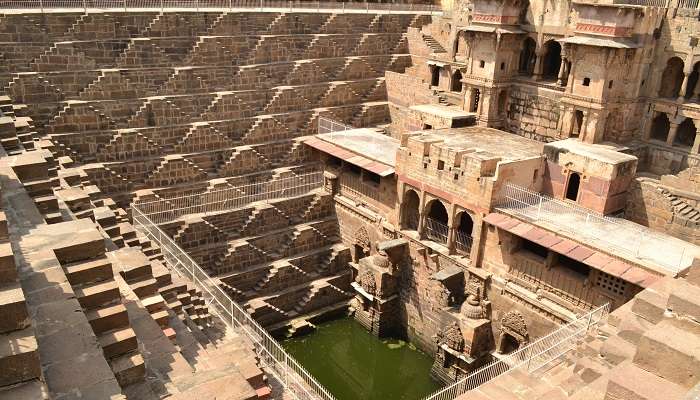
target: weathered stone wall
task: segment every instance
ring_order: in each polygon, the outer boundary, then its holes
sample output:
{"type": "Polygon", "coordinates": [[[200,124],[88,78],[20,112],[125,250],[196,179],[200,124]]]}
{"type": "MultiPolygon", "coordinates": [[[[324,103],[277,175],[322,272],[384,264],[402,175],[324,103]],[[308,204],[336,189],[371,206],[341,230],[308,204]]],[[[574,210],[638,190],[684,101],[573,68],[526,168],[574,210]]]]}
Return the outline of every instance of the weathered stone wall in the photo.
{"type": "Polygon", "coordinates": [[[524,137],[546,142],[561,139],[561,133],[557,130],[560,116],[559,100],[560,94],[555,92],[522,87],[512,87],[509,93],[505,129],[508,131],[524,137]]]}

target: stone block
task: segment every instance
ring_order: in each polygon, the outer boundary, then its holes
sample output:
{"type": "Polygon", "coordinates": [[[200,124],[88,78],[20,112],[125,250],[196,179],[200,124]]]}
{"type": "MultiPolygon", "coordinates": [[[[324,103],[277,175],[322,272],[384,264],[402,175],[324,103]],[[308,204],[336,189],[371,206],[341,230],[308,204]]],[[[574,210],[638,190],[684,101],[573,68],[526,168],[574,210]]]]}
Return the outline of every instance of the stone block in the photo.
{"type": "Polygon", "coordinates": [[[132,328],[125,328],[119,330],[107,332],[99,336],[98,341],[107,359],[110,359],[127,353],[137,349],[137,338],[132,328]]]}
{"type": "Polygon", "coordinates": [[[110,363],[111,368],[120,386],[124,387],[143,380],[145,376],[145,364],[143,358],[140,354],[137,353],[133,354],[127,354],[113,359],[110,363]]]}
{"type": "Polygon", "coordinates": [[[36,248],[44,248],[53,249],[57,259],[63,264],[97,258],[104,255],[105,249],[104,239],[100,233],[93,224],[91,220],[81,220],[68,221],[40,227],[36,229],[28,239],[27,247],[36,248]]]}
{"type": "Polygon", "coordinates": [[[105,258],[100,259],[69,264],[64,266],[64,271],[69,282],[73,285],[77,285],[88,284],[94,282],[103,281],[111,279],[113,276],[112,264],[109,260],[105,258]]]}
{"type": "Polygon", "coordinates": [[[125,327],[129,325],[129,320],[126,308],[123,304],[119,303],[114,305],[109,305],[104,307],[91,310],[86,313],[86,317],[96,335],[112,330],[125,327]]]}
{"type": "Polygon", "coordinates": [[[86,285],[80,288],[75,289],[75,294],[78,301],[84,309],[94,309],[106,304],[110,304],[120,298],[119,289],[117,283],[113,280],[86,285]]]}
{"type": "Polygon", "coordinates": [[[39,377],[41,374],[37,342],[32,329],[30,327],[5,334],[0,334],[0,387],[25,381],[39,377]]]}
{"type": "Polygon", "coordinates": [[[659,400],[662,393],[664,400],[682,400],[686,391],[681,387],[641,368],[628,361],[620,364],[611,371],[605,397],[605,400],[659,400]]]}
{"type": "Polygon", "coordinates": [[[0,244],[0,284],[15,282],[18,278],[15,262],[14,256],[10,242],[0,244]]]}
{"type": "Polygon", "coordinates": [[[700,335],[688,331],[667,321],[663,321],[653,329],[647,332],[640,338],[638,348],[634,358],[634,363],[644,369],[680,386],[689,389],[700,381],[700,335]]]}
{"type": "Polygon", "coordinates": [[[696,286],[685,280],[676,280],[674,283],[674,287],[668,298],[667,308],[678,316],[692,319],[700,323],[700,286],[696,286]]]}
{"type": "Polygon", "coordinates": [[[30,321],[26,306],[25,298],[20,284],[17,282],[0,288],[0,317],[0,333],[23,329],[30,325],[30,321]]]}

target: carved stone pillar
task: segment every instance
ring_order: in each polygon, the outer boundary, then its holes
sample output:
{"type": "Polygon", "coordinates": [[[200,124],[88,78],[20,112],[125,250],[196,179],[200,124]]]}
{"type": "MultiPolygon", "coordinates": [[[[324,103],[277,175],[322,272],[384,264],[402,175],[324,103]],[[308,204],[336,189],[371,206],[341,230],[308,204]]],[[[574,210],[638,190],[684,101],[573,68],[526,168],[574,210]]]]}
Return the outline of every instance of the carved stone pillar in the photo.
{"type": "Polygon", "coordinates": [[[468,112],[470,112],[471,107],[474,101],[474,89],[471,87],[467,86],[466,89],[465,94],[464,105],[463,109],[468,112]]]}
{"type": "Polygon", "coordinates": [[[543,58],[545,53],[544,50],[538,50],[536,53],[536,58],[533,76],[535,80],[540,80],[542,79],[543,71],[543,58]]]}
{"type": "Polygon", "coordinates": [[[419,212],[418,225],[417,229],[418,233],[418,237],[422,240],[424,237],[425,214],[425,213],[421,212],[419,212]]]}
{"type": "Polygon", "coordinates": [[[566,46],[562,46],[561,55],[561,59],[560,68],[558,73],[557,84],[559,86],[565,86],[567,82],[566,82],[565,78],[567,71],[568,66],[567,59],[567,50],[566,46]]]}
{"type": "Polygon", "coordinates": [[[681,103],[685,101],[685,99],[688,83],[690,72],[688,72],[684,71],[684,76],[682,84],[679,92],[679,96],[677,100],[677,102],[681,103]]]}
{"type": "Polygon", "coordinates": [[[454,226],[449,226],[448,229],[447,245],[449,254],[454,254],[454,244],[455,230],[454,226]]]}
{"type": "Polygon", "coordinates": [[[667,142],[666,140],[667,145],[672,146],[674,142],[676,137],[679,124],[674,122],[671,122],[669,132],[667,138],[667,142]]]}

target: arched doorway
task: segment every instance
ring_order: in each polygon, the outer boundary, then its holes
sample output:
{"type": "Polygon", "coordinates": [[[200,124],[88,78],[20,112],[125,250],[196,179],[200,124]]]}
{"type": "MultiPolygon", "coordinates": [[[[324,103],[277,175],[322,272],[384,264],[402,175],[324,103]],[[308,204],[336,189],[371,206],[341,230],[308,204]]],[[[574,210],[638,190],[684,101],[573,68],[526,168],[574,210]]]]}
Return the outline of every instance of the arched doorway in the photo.
{"type": "Polygon", "coordinates": [[[440,200],[434,199],[427,206],[427,214],[425,220],[425,234],[428,239],[440,243],[445,244],[447,243],[448,229],[448,213],[446,208],[440,200]]]}
{"type": "Polygon", "coordinates": [[[652,121],[650,136],[653,139],[663,141],[665,142],[667,140],[670,128],[670,121],[665,113],[658,113],[652,121]]]}
{"type": "Polygon", "coordinates": [[[678,57],[673,57],[668,60],[665,68],[662,74],[659,92],[659,97],[668,98],[678,98],[684,77],[683,71],[684,67],[683,61],[678,57]]]}
{"type": "Polygon", "coordinates": [[[572,172],[569,177],[567,184],[567,190],[566,188],[565,198],[569,200],[576,201],[578,200],[581,178],[580,174],[576,172],[572,172]]]}
{"type": "Polygon", "coordinates": [[[557,41],[551,40],[545,43],[545,54],[543,60],[543,78],[550,80],[556,80],[558,76],[559,71],[561,64],[561,45],[557,41]]]}
{"type": "Polygon", "coordinates": [[[693,66],[693,70],[688,78],[688,82],[686,91],[684,95],[687,100],[699,101],[696,95],[693,99],[693,97],[700,87],[698,87],[698,83],[700,76],[700,61],[693,66]]]}
{"type": "Polygon", "coordinates": [[[680,146],[692,147],[694,143],[697,134],[697,130],[694,123],[692,119],[686,118],[679,126],[677,132],[673,145],[680,146]]]}
{"type": "Polygon", "coordinates": [[[469,254],[471,250],[472,241],[473,241],[472,237],[474,225],[471,215],[467,211],[462,211],[456,220],[458,225],[455,234],[455,249],[459,252],[469,254]]]}
{"type": "Polygon", "coordinates": [[[522,315],[517,311],[508,311],[501,320],[500,335],[496,351],[500,354],[507,354],[516,350],[529,342],[529,336],[526,323],[522,315]]]}
{"type": "Polygon", "coordinates": [[[408,190],[404,195],[403,205],[402,210],[402,223],[403,229],[412,230],[417,230],[419,221],[419,206],[420,202],[418,194],[413,190],[408,190]]]}
{"type": "Polygon", "coordinates": [[[454,92],[461,92],[462,90],[462,80],[461,82],[462,76],[460,70],[456,70],[453,75],[452,78],[451,90],[454,92]]]}
{"type": "Polygon", "coordinates": [[[522,42],[519,61],[519,65],[518,69],[519,73],[529,76],[533,75],[536,58],[536,43],[534,39],[528,37],[522,42]]]}

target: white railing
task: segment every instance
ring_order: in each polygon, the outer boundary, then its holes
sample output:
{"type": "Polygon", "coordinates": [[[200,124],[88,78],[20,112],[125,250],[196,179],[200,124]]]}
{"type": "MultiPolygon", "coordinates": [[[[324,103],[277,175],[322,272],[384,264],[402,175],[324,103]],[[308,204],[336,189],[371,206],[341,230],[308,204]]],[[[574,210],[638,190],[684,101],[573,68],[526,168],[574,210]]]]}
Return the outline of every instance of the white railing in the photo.
{"type": "Polygon", "coordinates": [[[156,223],[147,217],[137,205],[131,206],[133,224],[136,230],[158,245],[162,252],[166,265],[183,277],[190,280],[201,292],[210,310],[219,316],[224,323],[233,328],[237,328],[251,341],[265,371],[273,375],[290,395],[299,400],[335,400],[334,396],[311,375],[273,338],[238,304],[228,297],[216,282],[210,278],[204,270],[164,232],[159,227],[156,223]]]}
{"type": "Polygon", "coordinates": [[[645,6],[667,8],[669,5],[670,0],[613,0],[613,4],[645,6]]]}
{"type": "Polygon", "coordinates": [[[501,190],[496,208],[501,212],[522,217],[537,222],[545,222],[551,224],[559,231],[578,237],[582,237],[591,242],[597,242],[621,255],[649,261],[674,273],[678,273],[691,263],[694,255],[698,253],[698,247],[666,235],[662,235],[642,226],[623,219],[606,216],[573,203],[553,198],[507,182],[501,190]]]}
{"type": "Polygon", "coordinates": [[[368,198],[378,202],[382,201],[377,186],[370,183],[363,182],[362,178],[358,176],[351,176],[346,172],[340,174],[338,189],[340,194],[347,197],[359,199],[368,198]]]}
{"type": "Polygon", "coordinates": [[[317,121],[318,125],[317,126],[317,134],[323,134],[337,132],[343,132],[347,130],[351,130],[355,128],[325,117],[318,117],[317,121]]]}
{"type": "Polygon", "coordinates": [[[448,226],[436,220],[429,217],[425,217],[423,232],[427,239],[432,240],[439,243],[447,244],[448,234],[449,230],[448,226]]]}
{"type": "Polygon", "coordinates": [[[2,0],[0,4],[0,10],[15,10],[19,11],[30,10],[45,11],[66,10],[87,12],[93,10],[133,11],[174,10],[214,11],[237,10],[245,10],[279,12],[293,11],[306,12],[372,12],[437,14],[441,13],[439,7],[429,4],[380,3],[360,2],[283,0],[2,0]]]}
{"type": "Polygon", "coordinates": [[[609,304],[605,304],[560,327],[547,335],[514,352],[492,362],[468,375],[457,382],[424,398],[424,400],[452,400],[509,371],[522,370],[531,373],[547,365],[573,349],[586,337],[590,329],[606,321],[609,311],[609,304]]]}
{"type": "Polygon", "coordinates": [[[698,9],[700,4],[700,0],[679,0],[678,8],[693,9],[698,9]]]}
{"type": "Polygon", "coordinates": [[[254,202],[268,201],[281,198],[301,196],[323,185],[323,172],[317,171],[269,181],[264,181],[200,193],[171,197],[159,196],[158,200],[138,200],[134,203],[149,219],[159,224],[171,221],[185,215],[194,214],[205,214],[239,208],[254,202]]]}

